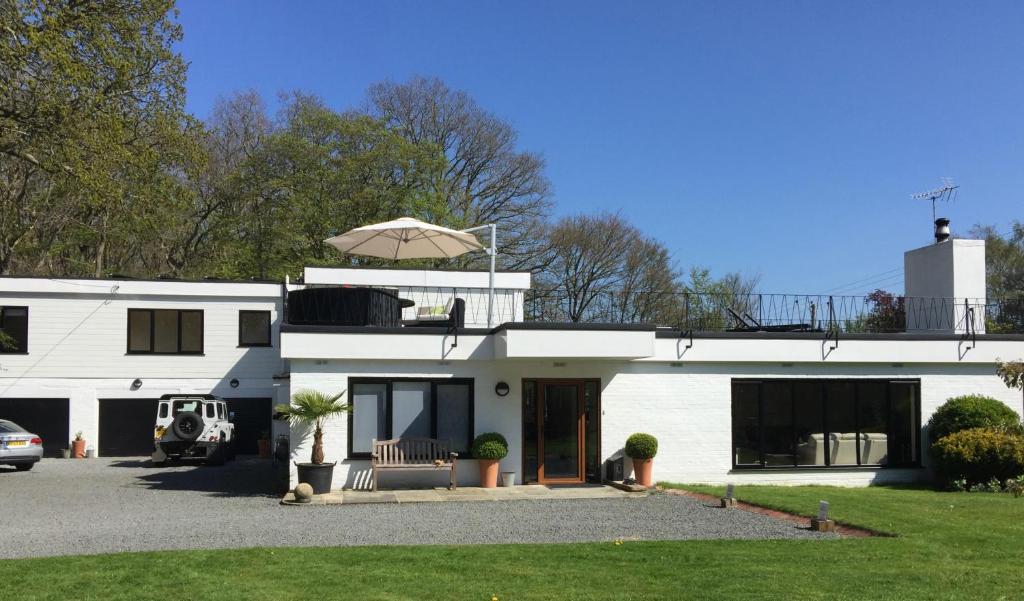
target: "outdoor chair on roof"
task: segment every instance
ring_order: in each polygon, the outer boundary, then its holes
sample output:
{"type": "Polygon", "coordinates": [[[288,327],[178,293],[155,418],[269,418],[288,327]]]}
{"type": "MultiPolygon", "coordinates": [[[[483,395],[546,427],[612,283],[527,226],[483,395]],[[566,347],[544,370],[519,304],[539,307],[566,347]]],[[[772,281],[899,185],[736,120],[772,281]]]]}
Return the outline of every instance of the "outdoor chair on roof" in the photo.
{"type": "Polygon", "coordinates": [[[735,321],[742,325],[726,330],[733,332],[781,332],[812,331],[811,324],[801,323],[770,325],[766,326],[762,324],[747,313],[740,314],[731,307],[725,307],[735,321]]]}

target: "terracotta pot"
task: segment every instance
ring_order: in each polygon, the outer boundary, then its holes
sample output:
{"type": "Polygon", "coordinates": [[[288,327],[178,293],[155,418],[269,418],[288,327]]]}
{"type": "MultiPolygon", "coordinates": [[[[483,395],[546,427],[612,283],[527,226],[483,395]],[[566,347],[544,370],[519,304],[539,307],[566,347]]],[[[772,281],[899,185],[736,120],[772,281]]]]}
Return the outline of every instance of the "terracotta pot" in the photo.
{"type": "Polygon", "coordinates": [[[480,486],[486,488],[493,488],[497,487],[497,483],[499,471],[499,460],[493,460],[482,459],[478,460],[480,471],[480,486]]]}
{"type": "Polygon", "coordinates": [[[271,456],[271,441],[268,439],[260,439],[257,441],[258,445],[258,454],[261,459],[269,459],[271,456]]]}
{"type": "Polygon", "coordinates": [[[633,459],[634,477],[639,484],[646,487],[650,487],[653,486],[653,459],[633,459]]]}
{"type": "Polygon", "coordinates": [[[86,440],[73,440],[72,443],[71,456],[74,458],[84,458],[86,455],[86,440]]]}

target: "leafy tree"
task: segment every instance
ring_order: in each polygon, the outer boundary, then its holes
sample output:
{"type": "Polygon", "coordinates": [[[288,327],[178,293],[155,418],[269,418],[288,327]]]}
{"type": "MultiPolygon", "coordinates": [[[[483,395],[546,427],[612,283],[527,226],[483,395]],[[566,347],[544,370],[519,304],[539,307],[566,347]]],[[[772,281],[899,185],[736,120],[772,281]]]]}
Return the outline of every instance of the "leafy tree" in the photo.
{"type": "Polygon", "coordinates": [[[446,225],[462,228],[491,223],[499,224],[499,258],[505,268],[537,268],[543,238],[543,223],[550,209],[550,185],[544,174],[544,161],[538,154],[517,150],[518,134],[511,125],[484,110],[465,92],[451,89],[441,80],[416,77],[404,83],[385,81],[371,87],[368,94],[370,113],[384,120],[387,126],[415,144],[429,143],[440,149],[447,161],[447,166],[433,184],[447,205],[451,220],[446,225]]]}
{"type": "Polygon", "coordinates": [[[181,37],[181,28],[171,20],[172,0],[110,0],[106,2],[5,0],[0,5],[0,20],[5,26],[0,42],[0,177],[5,186],[0,197],[0,270],[6,273],[17,267],[22,271],[103,274],[113,256],[137,259],[135,239],[156,225],[165,193],[178,183],[169,174],[192,149],[190,143],[191,121],[184,112],[185,64],[172,47],[181,37]]]}

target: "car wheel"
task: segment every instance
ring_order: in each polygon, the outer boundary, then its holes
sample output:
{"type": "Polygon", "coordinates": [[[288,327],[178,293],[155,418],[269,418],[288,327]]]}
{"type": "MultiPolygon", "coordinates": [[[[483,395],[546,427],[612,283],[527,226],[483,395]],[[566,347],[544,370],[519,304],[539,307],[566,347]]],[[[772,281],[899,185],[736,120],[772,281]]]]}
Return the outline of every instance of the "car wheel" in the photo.
{"type": "Polygon", "coordinates": [[[15,465],[17,471],[29,471],[34,467],[35,463],[20,463],[15,465]]]}
{"type": "Polygon", "coordinates": [[[226,460],[226,444],[222,437],[221,441],[213,451],[207,456],[206,463],[210,465],[215,465],[219,466],[224,464],[226,460]]]}

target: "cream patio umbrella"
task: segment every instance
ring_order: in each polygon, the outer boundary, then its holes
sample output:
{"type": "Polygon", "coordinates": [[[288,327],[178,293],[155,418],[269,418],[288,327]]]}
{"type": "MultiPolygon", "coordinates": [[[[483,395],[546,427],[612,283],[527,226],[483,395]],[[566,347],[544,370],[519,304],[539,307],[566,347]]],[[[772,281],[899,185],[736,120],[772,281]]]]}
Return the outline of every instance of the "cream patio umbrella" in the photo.
{"type": "Polygon", "coordinates": [[[463,231],[454,230],[408,217],[404,217],[390,221],[359,227],[340,235],[329,238],[324,242],[344,253],[392,259],[437,258],[449,258],[484,249],[490,256],[490,264],[488,306],[488,325],[493,326],[494,283],[496,248],[496,230],[493,224],[473,228],[463,231]],[[487,229],[490,235],[490,248],[486,247],[470,232],[487,229]]]}

